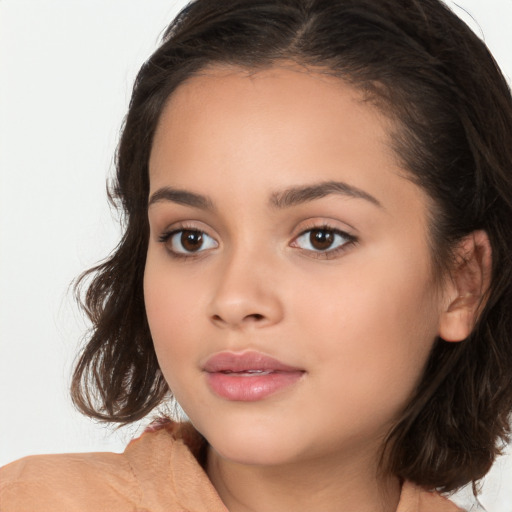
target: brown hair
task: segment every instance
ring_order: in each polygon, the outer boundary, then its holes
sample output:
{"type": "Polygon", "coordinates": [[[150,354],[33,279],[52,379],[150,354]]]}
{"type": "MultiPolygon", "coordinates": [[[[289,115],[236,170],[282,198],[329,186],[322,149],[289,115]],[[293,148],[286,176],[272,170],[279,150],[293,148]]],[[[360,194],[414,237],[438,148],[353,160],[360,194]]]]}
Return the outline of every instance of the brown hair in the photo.
{"type": "Polygon", "coordinates": [[[510,433],[509,415],[512,410],[512,100],[508,86],[486,46],[439,0],[199,0],[187,5],[165,32],[162,44],[142,67],[136,80],[117,155],[117,176],[111,188],[111,198],[124,212],[125,228],[122,239],[112,256],[82,276],[77,285],[84,284],[92,277],[82,304],[94,327],[75,369],[72,387],[73,401],[83,413],[105,421],[128,423],[144,417],[170,394],[158,365],[145,313],[142,282],[148,241],[147,205],[149,188],[148,161],[155,129],[166,100],[179,84],[205,67],[221,62],[253,69],[267,67],[285,59],[328,72],[365,91],[376,104],[398,122],[393,147],[414,181],[426,191],[434,203],[431,226],[433,257],[438,269],[449,266],[450,250],[466,235],[479,228],[488,232],[493,254],[492,278],[486,302],[471,336],[461,343],[436,342],[418,388],[387,439],[389,472],[425,487],[449,491],[484,477],[510,433]]]}

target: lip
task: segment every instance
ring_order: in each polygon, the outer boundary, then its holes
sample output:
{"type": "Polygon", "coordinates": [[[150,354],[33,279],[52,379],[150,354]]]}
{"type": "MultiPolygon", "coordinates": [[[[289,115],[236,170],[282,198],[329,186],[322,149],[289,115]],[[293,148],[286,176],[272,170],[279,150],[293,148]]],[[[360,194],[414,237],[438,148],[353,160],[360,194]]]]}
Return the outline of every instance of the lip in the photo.
{"type": "Polygon", "coordinates": [[[250,351],[242,353],[224,352],[216,354],[208,359],[203,368],[208,386],[217,395],[228,400],[249,402],[262,400],[297,383],[304,374],[305,370],[285,364],[278,360],[259,352],[250,351]]]}

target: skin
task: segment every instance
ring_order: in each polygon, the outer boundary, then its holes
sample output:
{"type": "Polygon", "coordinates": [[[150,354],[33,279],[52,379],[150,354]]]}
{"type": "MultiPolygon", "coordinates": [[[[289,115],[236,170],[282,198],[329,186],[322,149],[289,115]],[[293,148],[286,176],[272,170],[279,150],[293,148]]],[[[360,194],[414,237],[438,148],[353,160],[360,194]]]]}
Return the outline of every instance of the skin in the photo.
{"type": "MultiPolygon", "coordinates": [[[[397,478],[376,472],[382,440],[414,390],[436,337],[442,331],[453,286],[434,279],[428,240],[428,198],[422,190],[407,179],[390,147],[391,122],[367,102],[356,89],[334,78],[286,65],[249,73],[238,68],[212,68],[181,85],[170,98],[159,121],[150,158],[150,197],[165,186],[207,195],[216,210],[207,210],[156,197],[148,208],[151,231],[144,282],[147,314],[160,366],[173,393],[193,423],[210,443],[207,473],[230,512],[304,510],[395,511],[401,490],[397,478]],[[256,350],[306,372],[297,384],[256,402],[233,402],[215,395],[207,384],[202,366],[211,355],[224,351],[256,350]],[[269,205],[270,195],[283,189],[331,181],[344,182],[377,200],[334,193],[280,210],[269,205]],[[172,252],[185,250],[178,235],[162,243],[161,235],[183,226],[204,232],[202,245],[186,259],[174,258],[172,252]],[[329,249],[342,247],[337,253],[316,250],[302,233],[321,225],[346,232],[357,241],[337,236],[329,249]]],[[[460,328],[459,321],[450,316],[451,325],[460,328]]]]}

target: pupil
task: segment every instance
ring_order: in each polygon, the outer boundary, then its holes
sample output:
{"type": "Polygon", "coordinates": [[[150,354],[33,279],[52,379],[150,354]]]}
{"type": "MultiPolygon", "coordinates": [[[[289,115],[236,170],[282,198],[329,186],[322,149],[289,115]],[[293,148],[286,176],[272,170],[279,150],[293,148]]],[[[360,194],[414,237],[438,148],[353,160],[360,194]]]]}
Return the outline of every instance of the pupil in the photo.
{"type": "Polygon", "coordinates": [[[181,242],[184,248],[189,251],[194,251],[200,248],[202,241],[202,237],[201,233],[194,231],[183,231],[181,238],[181,242]]]}
{"type": "Polygon", "coordinates": [[[334,237],[333,233],[325,230],[311,230],[310,241],[313,247],[317,249],[326,249],[330,247],[334,241],[334,237]]]}

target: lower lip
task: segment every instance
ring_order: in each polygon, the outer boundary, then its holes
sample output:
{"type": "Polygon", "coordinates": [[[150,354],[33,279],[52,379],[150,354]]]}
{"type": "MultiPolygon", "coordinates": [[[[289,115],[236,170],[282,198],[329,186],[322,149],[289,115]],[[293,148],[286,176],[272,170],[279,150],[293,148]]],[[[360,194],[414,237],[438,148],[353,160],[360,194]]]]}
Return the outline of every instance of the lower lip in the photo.
{"type": "Polygon", "coordinates": [[[298,382],[301,378],[304,372],[300,371],[288,372],[281,372],[277,371],[262,375],[237,375],[236,373],[228,374],[219,372],[207,373],[207,382],[212,391],[219,396],[228,400],[249,402],[261,400],[287,388],[298,382]]]}

